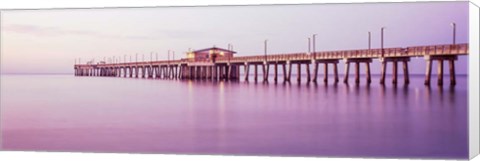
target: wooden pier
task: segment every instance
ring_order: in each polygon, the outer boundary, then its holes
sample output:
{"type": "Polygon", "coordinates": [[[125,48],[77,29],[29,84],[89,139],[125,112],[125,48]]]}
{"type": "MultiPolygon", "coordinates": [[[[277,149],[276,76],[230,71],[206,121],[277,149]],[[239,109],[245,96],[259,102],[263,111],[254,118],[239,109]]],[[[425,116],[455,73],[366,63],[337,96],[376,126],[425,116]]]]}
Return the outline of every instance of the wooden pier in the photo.
{"type": "Polygon", "coordinates": [[[355,74],[354,82],[359,85],[360,81],[360,68],[363,66],[366,70],[366,83],[371,84],[371,71],[370,64],[375,60],[381,62],[381,73],[380,83],[385,85],[386,75],[388,73],[387,66],[391,64],[392,83],[395,84],[399,83],[398,76],[398,65],[402,64],[404,84],[409,84],[409,70],[408,63],[412,57],[423,57],[426,62],[426,70],[425,85],[431,85],[432,63],[438,62],[438,70],[437,85],[443,85],[444,81],[443,79],[444,71],[443,72],[444,61],[448,62],[450,74],[450,85],[456,85],[455,68],[455,62],[459,56],[468,55],[468,44],[444,45],[414,46],[413,47],[399,48],[368,49],[337,51],[328,51],[309,53],[299,53],[273,54],[257,56],[220,57],[213,60],[201,60],[189,59],[135,62],[100,64],[74,64],[75,76],[129,77],[134,78],[169,79],[197,79],[220,80],[241,80],[240,68],[244,68],[244,80],[249,81],[251,67],[253,67],[253,81],[259,81],[259,66],[262,71],[262,81],[269,81],[269,73],[270,67],[273,67],[273,82],[282,81],[279,77],[279,72],[283,72],[283,81],[290,83],[292,75],[292,66],[297,65],[297,80],[299,83],[302,79],[302,73],[305,73],[307,82],[317,82],[319,65],[324,65],[323,78],[323,82],[327,83],[329,80],[329,66],[333,69],[335,83],[339,82],[338,63],[344,61],[345,69],[343,76],[343,83],[349,83],[350,64],[354,64],[355,74]]]}

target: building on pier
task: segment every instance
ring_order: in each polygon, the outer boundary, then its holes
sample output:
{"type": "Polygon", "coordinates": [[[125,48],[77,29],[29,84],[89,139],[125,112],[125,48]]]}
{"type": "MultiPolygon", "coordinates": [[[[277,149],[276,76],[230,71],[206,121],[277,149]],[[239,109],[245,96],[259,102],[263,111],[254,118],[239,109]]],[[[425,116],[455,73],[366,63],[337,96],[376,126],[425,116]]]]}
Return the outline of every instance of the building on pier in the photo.
{"type": "Polygon", "coordinates": [[[193,61],[208,61],[215,62],[217,58],[223,58],[227,59],[229,58],[233,58],[234,54],[236,54],[236,52],[234,51],[221,48],[217,47],[214,46],[214,47],[197,50],[190,52],[187,53],[187,59],[193,61]]]}

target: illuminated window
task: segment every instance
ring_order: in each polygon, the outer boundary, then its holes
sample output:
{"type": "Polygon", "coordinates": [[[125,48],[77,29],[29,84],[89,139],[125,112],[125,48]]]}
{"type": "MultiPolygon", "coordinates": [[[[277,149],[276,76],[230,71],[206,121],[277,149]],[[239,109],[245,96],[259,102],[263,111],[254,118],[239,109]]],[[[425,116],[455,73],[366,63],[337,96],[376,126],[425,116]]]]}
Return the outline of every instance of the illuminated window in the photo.
{"type": "Polygon", "coordinates": [[[190,58],[194,58],[194,54],[195,53],[191,52],[187,54],[187,57],[190,58]]]}

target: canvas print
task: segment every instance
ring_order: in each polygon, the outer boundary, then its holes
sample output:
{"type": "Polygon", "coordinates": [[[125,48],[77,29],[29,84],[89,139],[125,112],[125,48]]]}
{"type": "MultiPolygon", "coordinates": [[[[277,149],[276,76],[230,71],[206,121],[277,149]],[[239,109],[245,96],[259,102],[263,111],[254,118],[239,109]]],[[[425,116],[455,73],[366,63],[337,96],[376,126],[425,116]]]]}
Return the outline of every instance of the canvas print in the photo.
{"type": "Polygon", "coordinates": [[[468,65],[469,61],[468,26],[468,2],[414,2],[400,3],[325,4],[159,7],[67,9],[1,10],[1,85],[0,114],[1,150],[8,151],[84,152],[280,156],[466,159],[468,155],[468,65]]]}

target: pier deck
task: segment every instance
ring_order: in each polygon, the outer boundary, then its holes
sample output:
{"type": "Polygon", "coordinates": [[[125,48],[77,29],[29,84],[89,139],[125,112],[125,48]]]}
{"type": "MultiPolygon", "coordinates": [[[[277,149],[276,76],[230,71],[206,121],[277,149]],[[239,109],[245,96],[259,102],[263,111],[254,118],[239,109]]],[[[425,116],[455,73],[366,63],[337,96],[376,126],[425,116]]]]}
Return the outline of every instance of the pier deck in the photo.
{"type": "Polygon", "coordinates": [[[328,82],[328,69],[329,65],[333,65],[334,81],[338,83],[338,63],[343,60],[345,67],[343,82],[349,84],[349,71],[351,63],[355,65],[355,84],[360,83],[360,64],[364,64],[366,68],[367,83],[371,83],[371,73],[370,64],[373,60],[377,60],[381,62],[381,76],[380,83],[384,84],[387,71],[387,64],[392,63],[392,83],[397,85],[398,79],[398,63],[402,64],[405,85],[409,83],[408,63],[412,57],[423,57],[426,61],[425,85],[430,85],[432,64],[435,60],[438,64],[438,85],[443,85],[443,67],[444,61],[448,62],[450,74],[450,84],[455,86],[455,62],[458,56],[469,55],[468,44],[415,46],[403,48],[367,49],[335,51],[324,51],[312,53],[300,52],[302,53],[291,53],[275,54],[252,56],[239,56],[228,58],[219,58],[214,61],[194,61],[190,59],[133,62],[101,64],[74,64],[75,76],[96,76],[150,78],[177,79],[200,79],[223,80],[240,80],[240,68],[243,67],[245,75],[244,80],[249,80],[250,67],[254,66],[254,80],[258,82],[258,67],[262,67],[263,81],[269,81],[269,70],[272,65],[274,69],[274,81],[278,82],[278,66],[281,66],[284,77],[282,81],[291,82],[292,65],[297,65],[297,81],[301,82],[302,76],[302,72],[306,72],[307,82],[317,82],[318,72],[318,68],[320,64],[324,65],[324,82],[328,82]],[[305,71],[302,71],[302,66],[305,66],[305,71]],[[310,69],[312,64],[313,70],[310,69]]]}

